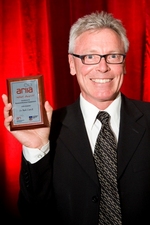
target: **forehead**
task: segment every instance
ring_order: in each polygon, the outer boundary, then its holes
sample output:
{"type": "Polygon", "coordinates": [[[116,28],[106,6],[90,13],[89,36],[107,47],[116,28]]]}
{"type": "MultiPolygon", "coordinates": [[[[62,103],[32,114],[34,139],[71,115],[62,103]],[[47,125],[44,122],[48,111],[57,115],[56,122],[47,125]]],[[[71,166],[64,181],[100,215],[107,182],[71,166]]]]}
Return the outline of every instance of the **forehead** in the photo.
{"type": "Polygon", "coordinates": [[[114,30],[107,28],[102,28],[104,29],[94,30],[90,30],[83,33],[79,36],[77,38],[75,42],[75,51],[84,51],[83,54],[87,52],[85,51],[93,51],[98,52],[101,50],[105,51],[123,51],[124,49],[123,41],[122,41],[120,36],[114,30]]]}

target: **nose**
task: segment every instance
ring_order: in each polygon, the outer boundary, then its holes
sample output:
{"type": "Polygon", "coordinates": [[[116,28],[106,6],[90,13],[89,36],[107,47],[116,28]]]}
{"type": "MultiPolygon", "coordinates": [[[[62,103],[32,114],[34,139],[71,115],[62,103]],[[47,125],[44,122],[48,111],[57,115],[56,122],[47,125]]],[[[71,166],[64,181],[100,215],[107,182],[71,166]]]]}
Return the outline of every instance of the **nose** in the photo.
{"type": "Polygon", "coordinates": [[[98,70],[104,73],[110,70],[110,69],[107,63],[106,62],[104,57],[101,57],[101,59],[99,63],[99,64],[96,65],[98,70]]]}

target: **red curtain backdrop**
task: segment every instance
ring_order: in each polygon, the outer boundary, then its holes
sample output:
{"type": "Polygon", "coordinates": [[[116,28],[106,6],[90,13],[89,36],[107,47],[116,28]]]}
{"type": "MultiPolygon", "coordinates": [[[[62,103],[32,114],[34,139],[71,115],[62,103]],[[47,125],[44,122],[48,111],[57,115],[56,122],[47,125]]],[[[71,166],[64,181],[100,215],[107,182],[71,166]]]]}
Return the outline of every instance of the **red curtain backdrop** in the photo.
{"type": "MultiPolygon", "coordinates": [[[[11,78],[30,76],[39,74],[43,74],[44,78],[44,83],[46,98],[50,102],[54,109],[58,108],[71,103],[79,96],[79,89],[75,77],[70,75],[68,63],[68,40],[70,27],[77,18],[94,11],[99,11],[103,10],[109,12],[122,21],[126,29],[130,44],[130,49],[127,55],[126,64],[127,71],[122,89],[122,92],[131,98],[150,101],[150,0],[128,0],[124,1],[114,0],[51,0],[0,0],[0,85],[0,95],[7,93],[6,84],[6,79],[11,78]]],[[[5,205],[7,211],[11,212],[12,215],[17,215],[17,201],[19,186],[19,176],[21,152],[21,146],[5,129],[3,123],[3,102],[0,101],[0,193],[0,199],[2,207],[5,205]]]]}

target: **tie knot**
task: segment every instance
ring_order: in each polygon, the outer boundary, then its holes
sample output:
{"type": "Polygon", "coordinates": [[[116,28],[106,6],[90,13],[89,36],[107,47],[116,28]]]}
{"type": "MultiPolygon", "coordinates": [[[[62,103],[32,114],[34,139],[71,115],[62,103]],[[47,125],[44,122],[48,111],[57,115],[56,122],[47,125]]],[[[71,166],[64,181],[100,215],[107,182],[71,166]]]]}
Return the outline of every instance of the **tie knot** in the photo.
{"type": "Polygon", "coordinates": [[[97,116],[97,120],[98,118],[100,120],[102,124],[108,124],[110,117],[110,116],[107,112],[103,111],[100,111],[97,116]]]}

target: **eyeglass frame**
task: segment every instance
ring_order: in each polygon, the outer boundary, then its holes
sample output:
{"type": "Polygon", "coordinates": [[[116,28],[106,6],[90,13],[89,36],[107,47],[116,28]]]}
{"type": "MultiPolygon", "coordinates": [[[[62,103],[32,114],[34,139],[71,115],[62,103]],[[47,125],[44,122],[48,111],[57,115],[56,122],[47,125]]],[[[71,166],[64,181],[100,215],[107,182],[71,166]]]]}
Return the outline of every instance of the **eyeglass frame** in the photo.
{"type": "Polygon", "coordinates": [[[77,57],[80,58],[83,64],[86,65],[94,65],[99,64],[102,58],[104,58],[106,63],[109,64],[113,64],[111,65],[116,64],[122,64],[124,62],[126,55],[126,54],[119,53],[107,54],[102,55],[98,54],[90,54],[80,55],[72,53],[70,53],[68,54],[75,56],[73,57],[77,57]],[[90,64],[84,63],[84,57],[89,55],[95,55],[100,56],[100,58],[99,62],[90,64]],[[106,57],[109,55],[119,55],[123,56],[123,58],[122,62],[116,63],[111,63],[106,61],[106,57]]]}

